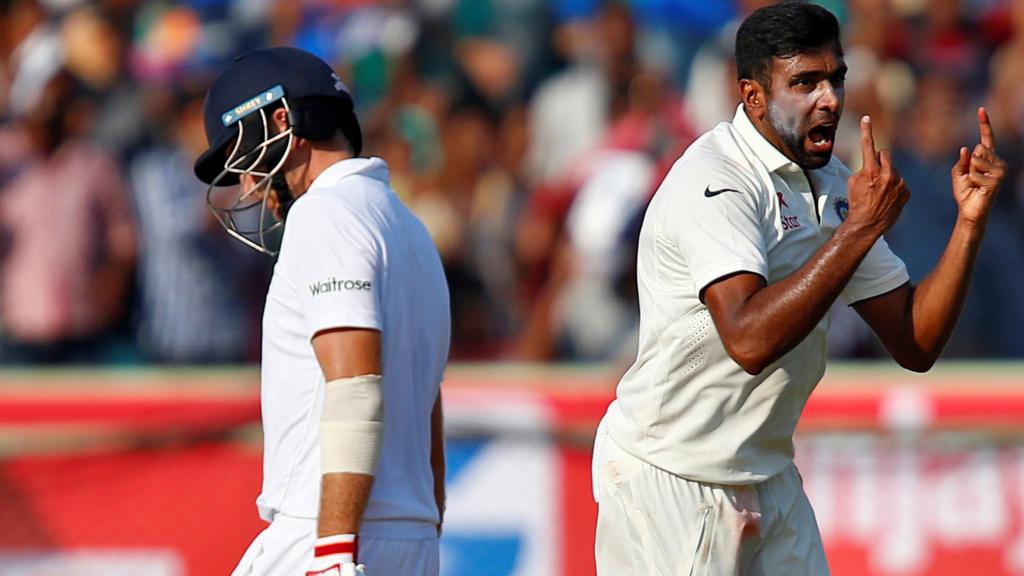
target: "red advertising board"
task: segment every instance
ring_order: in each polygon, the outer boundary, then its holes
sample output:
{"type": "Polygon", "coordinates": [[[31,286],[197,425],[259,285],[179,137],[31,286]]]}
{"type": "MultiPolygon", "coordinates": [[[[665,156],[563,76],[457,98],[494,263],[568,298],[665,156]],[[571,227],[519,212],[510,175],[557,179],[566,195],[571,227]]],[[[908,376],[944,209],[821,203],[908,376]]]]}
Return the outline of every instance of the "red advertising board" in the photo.
{"type": "MultiPolygon", "coordinates": [[[[0,576],[53,574],[72,569],[76,574],[170,576],[227,574],[261,525],[252,503],[259,489],[258,402],[255,371],[205,372],[0,373],[0,576]]],[[[798,441],[798,461],[826,543],[834,575],[1024,574],[1024,371],[1010,365],[1002,368],[954,368],[923,378],[889,370],[852,368],[829,375],[808,404],[798,441]]],[[[444,574],[544,574],[578,576],[594,574],[592,547],[596,510],[590,491],[590,434],[612,395],[615,378],[606,371],[493,367],[457,367],[445,387],[454,469],[450,482],[449,524],[443,544],[444,574]]]]}

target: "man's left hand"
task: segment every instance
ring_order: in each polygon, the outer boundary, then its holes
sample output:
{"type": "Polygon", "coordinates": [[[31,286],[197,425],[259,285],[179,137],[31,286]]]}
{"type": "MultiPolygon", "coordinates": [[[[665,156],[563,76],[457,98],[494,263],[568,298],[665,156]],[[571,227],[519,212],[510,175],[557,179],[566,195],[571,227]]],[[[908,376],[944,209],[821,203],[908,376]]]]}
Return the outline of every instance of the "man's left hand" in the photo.
{"type": "Polygon", "coordinates": [[[969,155],[967,147],[961,147],[959,159],[951,170],[953,195],[959,207],[959,217],[972,224],[983,225],[987,217],[992,203],[1006,173],[1006,163],[996,155],[993,130],[986,110],[982,107],[978,109],[978,116],[980,135],[980,142],[969,155]]]}

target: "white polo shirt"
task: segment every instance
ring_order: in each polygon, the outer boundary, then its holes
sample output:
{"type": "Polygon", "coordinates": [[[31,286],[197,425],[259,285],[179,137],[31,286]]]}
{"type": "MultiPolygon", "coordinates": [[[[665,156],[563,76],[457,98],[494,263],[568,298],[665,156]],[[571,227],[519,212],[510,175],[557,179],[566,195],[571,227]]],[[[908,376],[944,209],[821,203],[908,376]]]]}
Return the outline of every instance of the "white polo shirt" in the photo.
{"type": "Polygon", "coordinates": [[[390,188],[387,166],[380,158],[355,158],[336,163],[323,172],[290,209],[278,261],[275,266],[264,310],[261,398],[264,439],[264,487],[257,501],[261,516],[269,521],[276,510],[295,517],[314,518],[318,515],[320,486],[319,427],[325,380],[310,340],[320,330],[338,327],[370,328],[382,332],[382,390],[384,427],[381,456],[360,534],[395,538],[437,535],[434,526],[438,521],[430,462],[431,414],[446,365],[450,336],[449,294],[440,258],[425,228],[390,188]]]}
{"type": "MultiPolygon", "coordinates": [[[[848,169],[835,157],[824,168],[805,172],[759,135],[740,106],[732,123],[722,123],[695,141],[675,164],[656,193],[646,213],[639,241],[638,278],[641,317],[638,358],[618,384],[616,398],[604,418],[610,437],[625,450],[655,466],[692,480],[726,484],[758,483],[776,474],[793,460],[792,434],[808,397],[823,374],[826,360],[827,315],[798,346],[756,376],[749,375],[729,356],[699,293],[715,280],[736,272],[754,272],[772,284],[794,272],[809,260],[846,217],[848,169]]],[[[888,292],[909,281],[904,265],[880,239],[862,262],[841,295],[848,304],[888,292]]]]}

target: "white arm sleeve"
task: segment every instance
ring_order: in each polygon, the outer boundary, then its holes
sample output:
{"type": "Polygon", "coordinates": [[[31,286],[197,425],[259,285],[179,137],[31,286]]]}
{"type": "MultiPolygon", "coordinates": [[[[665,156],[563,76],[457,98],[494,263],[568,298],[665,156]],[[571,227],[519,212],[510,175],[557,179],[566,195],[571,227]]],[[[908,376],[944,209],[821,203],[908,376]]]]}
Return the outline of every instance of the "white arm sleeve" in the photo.
{"type": "Polygon", "coordinates": [[[381,375],[364,375],[356,377],[332,380],[325,384],[324,397],[320,429],[321,451],[321,473],[347,472],[374,475],[380,451],[380,444],[383,428],[382,418],[381,375]]]}

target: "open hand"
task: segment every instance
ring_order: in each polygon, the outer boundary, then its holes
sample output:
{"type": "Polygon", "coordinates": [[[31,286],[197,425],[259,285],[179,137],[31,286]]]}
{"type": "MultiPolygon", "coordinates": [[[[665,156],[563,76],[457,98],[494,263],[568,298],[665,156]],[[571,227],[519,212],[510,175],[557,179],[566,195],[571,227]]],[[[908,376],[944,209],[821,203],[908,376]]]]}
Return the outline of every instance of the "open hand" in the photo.
{"type": "Polygon", "coordinates": [[[1006,163],[996,155],[993,130],[986,110],[982,106],[978,111],[980,141],[969,155],[967,147],[961,147],[959,158],[951,170],[953,195],[959,207],[959,214],[961,218],[974,224],[983,224],[989,212],[992,203],[1006,173],[1006,163]]]}
{"type": "Polygon", "coordinates": [[[849,207],[848,224],[862,226],[879,235],[888,230],[896,221],[910,196],[910,192],[904,180],[892,163],[892,158],[888,151],[876,151],[869,116],[864,116],[860,121],[861,142],[863,165],[861,170],[848,179],[849,207]]]}

